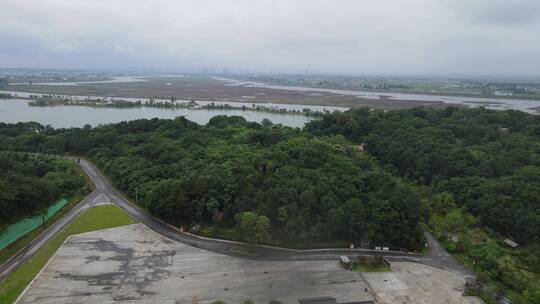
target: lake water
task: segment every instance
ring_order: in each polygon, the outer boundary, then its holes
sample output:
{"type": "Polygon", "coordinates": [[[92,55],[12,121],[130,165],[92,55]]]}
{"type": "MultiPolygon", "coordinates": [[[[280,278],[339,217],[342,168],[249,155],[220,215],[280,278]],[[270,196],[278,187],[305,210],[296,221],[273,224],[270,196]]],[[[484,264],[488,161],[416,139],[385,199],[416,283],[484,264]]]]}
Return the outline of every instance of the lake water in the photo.
{"type": "MultiPolygon", "coordinates": [[[[295,115],[252,111],[232,110],[175,109],[153,108],[149,107],[131,108],[97,108],[82,106],[28,107],[29,100],[21,99],[0,99],[0,122],[10,123],[34,121],[46,125],[50,125],[56,128],[81,127],[86,124],[94,126],[101,124],[114,123],[118,122],[144,118],[148,119],[155,118],[172,119],[179,116],[185,116],[186,118],[199,124],[206,124],[213,117],[219,115],[235,115],[244,117],[247,121],[254,122],[260,122],[266,118],[276,124],[281,124],[293,127],[303,127],[305,123],[313,119],[302,115],[295,115]]],[[[309,106],[296,106],[305,108],[309,106]]]]}

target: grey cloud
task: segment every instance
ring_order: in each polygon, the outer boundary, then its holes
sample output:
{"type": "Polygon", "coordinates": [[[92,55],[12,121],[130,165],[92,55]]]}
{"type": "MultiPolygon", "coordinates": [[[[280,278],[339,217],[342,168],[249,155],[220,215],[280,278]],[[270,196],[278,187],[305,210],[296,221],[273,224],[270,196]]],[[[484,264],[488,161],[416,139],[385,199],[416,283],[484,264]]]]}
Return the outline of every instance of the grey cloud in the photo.
{"type": "Polygon", "coordinates": [[[484,24],[494,26],[520,26],[538,24],[540,23],[540,1],[528,0],[445,0],[452,9],[472,23],[484,24]]]}
{"type": "Polygon", "coordinates": [[[142,1],[120,0],[39,0],[0,0],[0,66],[9,67],[106,68],[133,68],[150,66],[186,70],[202,67],[226,67],[247,68],[257,71],[301,71],[306,69],[332,73],[375,74],[520,74],[537,75],[540,68],[540,43],[536,37],[540,31],[537,14],[540,10],[538,0],[411,0],[407,1],[397,0],[380,1],[334,0],[196,0],[150,0],[142,1]]]}

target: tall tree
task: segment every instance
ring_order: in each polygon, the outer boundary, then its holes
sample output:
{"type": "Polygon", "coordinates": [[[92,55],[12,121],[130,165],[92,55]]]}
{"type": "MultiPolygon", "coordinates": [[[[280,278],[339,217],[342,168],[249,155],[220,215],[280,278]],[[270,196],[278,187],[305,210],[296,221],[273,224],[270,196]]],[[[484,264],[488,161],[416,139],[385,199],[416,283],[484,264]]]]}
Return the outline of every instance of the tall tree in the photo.
{"type": "Polygon", "coordinates": [[[253,212],[247,211],[246,212],[238,213],[235,217],[237,224],[236,226],[242,238],[249,242],[250,246],[270,237],[271,231],[271,227],[269,219],[265,216],[259,215],[253,212]]]}

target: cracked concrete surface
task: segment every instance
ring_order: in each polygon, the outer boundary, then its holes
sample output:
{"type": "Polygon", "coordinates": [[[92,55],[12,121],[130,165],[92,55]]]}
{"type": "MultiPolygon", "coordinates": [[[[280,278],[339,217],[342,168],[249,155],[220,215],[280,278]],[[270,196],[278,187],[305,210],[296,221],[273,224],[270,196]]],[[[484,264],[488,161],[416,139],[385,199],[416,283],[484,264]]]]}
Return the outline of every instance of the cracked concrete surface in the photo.
{"type": "Polygon", "coordinates": [[[172,241],[157,234],[140,223],[127,226],[76,235],[72,236],[58,251],[48,264],[20,298],[18,303],[162,303],[191,303],[194,296],[199,297],[201,303],[209,303],[219,298],[229,303],[240,303],[247,298],[259,303],[266,303],[270,300],[275,299],[287,303],[296,303],[298,298],[325,296],[337,297],[338,302],[351,302],[371,300],[372,296],[365,290],[367,286],[360,274],[342,269],[336,261],[265,261],[245,259],[218,254],[172,241]]]}

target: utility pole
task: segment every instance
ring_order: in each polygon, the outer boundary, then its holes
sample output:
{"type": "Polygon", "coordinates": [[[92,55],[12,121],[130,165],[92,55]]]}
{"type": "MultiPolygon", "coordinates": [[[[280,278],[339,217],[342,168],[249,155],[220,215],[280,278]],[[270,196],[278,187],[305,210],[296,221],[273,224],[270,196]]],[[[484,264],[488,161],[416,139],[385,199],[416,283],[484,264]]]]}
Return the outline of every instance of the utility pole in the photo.
{"type": "Polygon", "coordinates": [[[136,204],[138,205],[139,202],[138,197],[138,187],[136,187],[135,191],[136,189],[136,204]]]}

